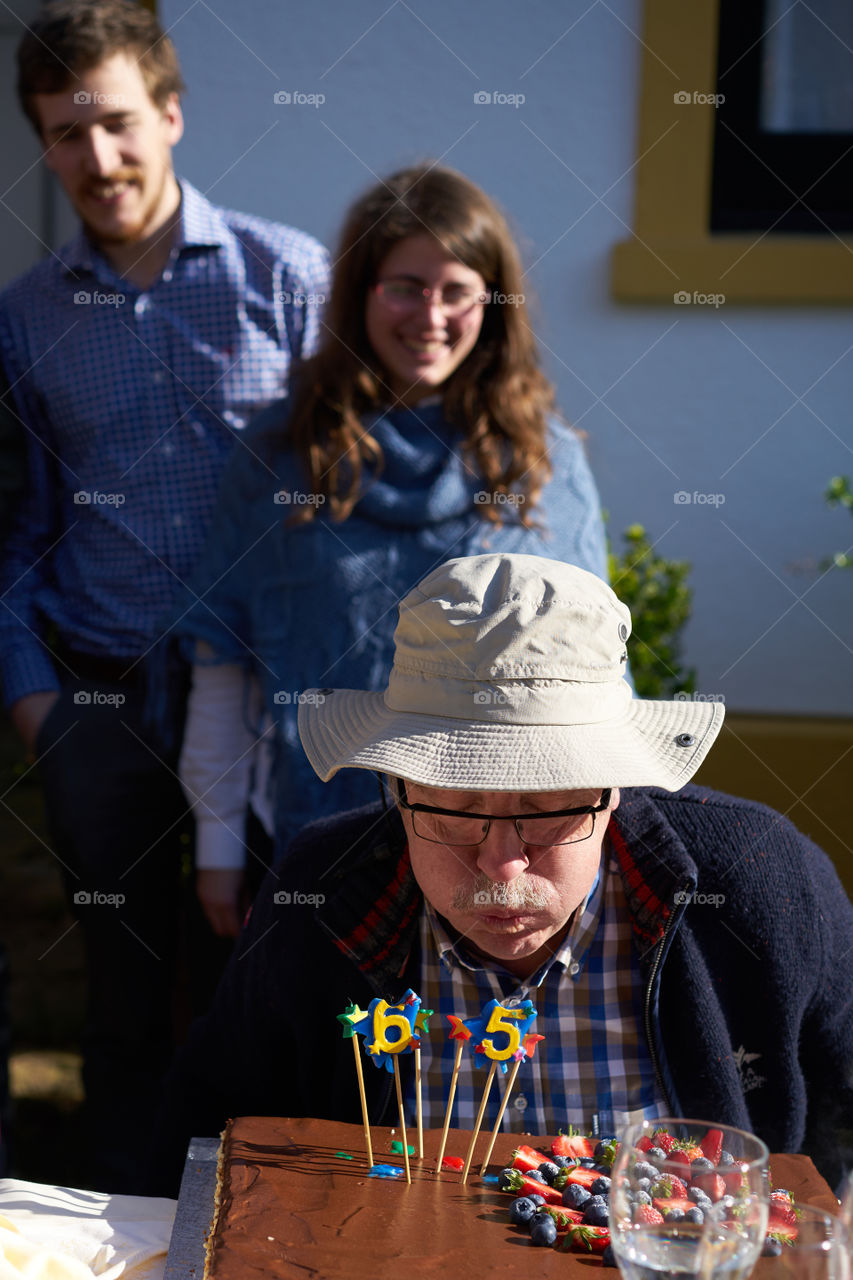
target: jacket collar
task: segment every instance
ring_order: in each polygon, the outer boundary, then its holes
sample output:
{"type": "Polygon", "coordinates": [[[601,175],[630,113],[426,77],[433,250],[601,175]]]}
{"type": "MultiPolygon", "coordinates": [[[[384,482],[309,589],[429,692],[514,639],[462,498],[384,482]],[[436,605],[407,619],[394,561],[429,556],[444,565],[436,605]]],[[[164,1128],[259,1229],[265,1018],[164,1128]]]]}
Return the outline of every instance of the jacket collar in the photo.
{"type": "Polygon", "coordinates": [[[680,913],[680,894],[696,886],[697,874],[696,864],[676,832],[655,803],[655,790],[627,787],[621,791],[620,806],[611,816],[609,831],[618,862],[638,946],[642,954],[659,942],[672,915],[680,913]]]}

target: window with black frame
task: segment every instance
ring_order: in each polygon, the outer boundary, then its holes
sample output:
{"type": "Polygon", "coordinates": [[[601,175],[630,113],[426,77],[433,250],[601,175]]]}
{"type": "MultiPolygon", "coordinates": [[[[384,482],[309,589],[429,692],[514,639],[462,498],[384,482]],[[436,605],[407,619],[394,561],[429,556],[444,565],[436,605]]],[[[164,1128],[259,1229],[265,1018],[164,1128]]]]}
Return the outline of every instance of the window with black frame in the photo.
{"type": "Polygon", "coordinates": [[[711,231],[831,234],[853,231],[853,2],[847,0],[720,0],[717,93],[723,96],[715,115],[712,185],[711,231]]]}

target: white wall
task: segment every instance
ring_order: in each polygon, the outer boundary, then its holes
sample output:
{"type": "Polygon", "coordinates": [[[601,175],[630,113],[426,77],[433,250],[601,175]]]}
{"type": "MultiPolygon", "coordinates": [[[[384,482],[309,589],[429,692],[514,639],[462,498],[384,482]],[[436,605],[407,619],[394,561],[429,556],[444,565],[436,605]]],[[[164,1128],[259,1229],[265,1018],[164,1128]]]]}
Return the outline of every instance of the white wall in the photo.
{"type": "Polygon", "coordinates": [[[695,601],[685,657],[699,669],[700,689],[723,695],[731,709],[847,714],[853,713],[853,573],[820,576],[814,566],[824,555],[853,542],[848,513],[826,509],[820,495],[832,474],[853,471],[850,423],[853,322],[849,309],[625,307],[608,299],[608,252],[630,227],[640,48],[640,0],[524,0],[326,0],[310,5],[286,0],[161,0],[160,12],[179,49],[189,89],[185,102],[187,132],[178,152],[178,169],[218,202],[294,223],[332,244],[346,203],[376,177],[417,158],[438,157],[468,174],[497,198],[520,231],[546,364],[565,414],[588,432],[590,454],[614,533],[636,520],[645,524],[664,555],[692,560],[695,601]],[[725,505],[675,505],[672,495],[680,491],[725,495],[725,505]],[[477,91],[526,95],[522,106],[475,104],[477,91]],[[273,103],[280,91],[326,95],[322,106],[273,103]]]}

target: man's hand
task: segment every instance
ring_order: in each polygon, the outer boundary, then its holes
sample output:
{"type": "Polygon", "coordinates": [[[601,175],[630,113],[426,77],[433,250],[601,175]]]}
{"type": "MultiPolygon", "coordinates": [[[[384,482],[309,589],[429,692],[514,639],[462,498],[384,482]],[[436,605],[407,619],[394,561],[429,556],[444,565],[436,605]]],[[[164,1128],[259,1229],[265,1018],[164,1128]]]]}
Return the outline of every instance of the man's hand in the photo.
{"type": "Polygon", "coordinates": [[[14,726],[23,742],[29,758],[35,760],[35,745],[38,734],[51,709],[60,696],[57,691],[46,691],[32,694],[19,699],[10,708],[10,716],[14,726]]]}
{"type": "Polygon", "coordinates": [[[199,869],[196,873],[196,892],[207,919],[217,936],[236,938],[240,931],[245,906],[243,898],[244,873],[242,869],[199,869]]]}

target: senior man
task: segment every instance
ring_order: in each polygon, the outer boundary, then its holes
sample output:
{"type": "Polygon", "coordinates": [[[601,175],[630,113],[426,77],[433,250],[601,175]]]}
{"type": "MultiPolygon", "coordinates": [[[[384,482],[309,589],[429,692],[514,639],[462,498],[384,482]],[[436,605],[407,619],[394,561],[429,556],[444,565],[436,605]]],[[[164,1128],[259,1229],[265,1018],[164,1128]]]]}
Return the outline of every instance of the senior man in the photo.
{"type": "MultiPolygon", "coordinates": [[[[232,1114],[312,1115],[357,1122],[359,1105],[351,1052],[336,1017],[349,1001],[394,1000],[411,985],[436,1015],[422,1044],[425,1124],[441,1124],[454,1053],[444,1015],[475,1016],[486,1000],[535,1001],[543,1046],[524,1066],[504,1127],[551,1134],[571,1123],[591,1132],[608,1132],[631,1119],[678,1112],[754,1129],[776,1150],[809,1150],[829,1178],[838,1175],[853,1106],[853,911],[826,856],[779,815],[757,804],[686,785],[710,747],[724,718],[721,704],[634,700],[624,675],[631,616],[606,584],[573,565],[522,555],[486,555],[445,562],[401,602],[393,670],[385,693],[312,689],[300,706],[300,733],[312,766],[326,780],[342,767],[366,768],[390,777],[393,800],[313,824],[296,838],[278,877],[268,876],[208,1018],[198,1024],[173,1073],[164,1124],[172,1143],[172,1171],[190,1133],[216,1132],[232,1114]]],[[[386,1071],[364,1072],[371,1120],[394,1123],[393,1083],[386,1071]]],[[[468,1054],[459,1081],[457,1123],[471,1125],[484,1078],[468,1054]]],[[[402,1059],[411,1101],[411,1055],[402,1059]]]]}

